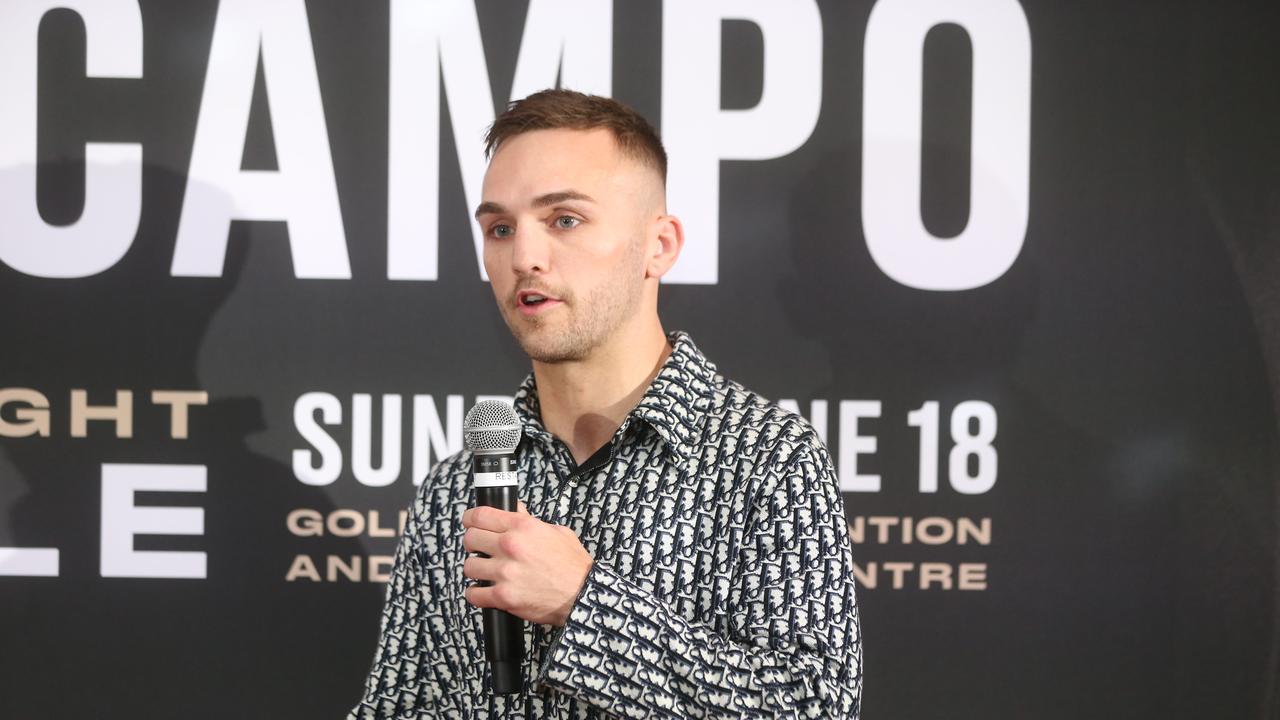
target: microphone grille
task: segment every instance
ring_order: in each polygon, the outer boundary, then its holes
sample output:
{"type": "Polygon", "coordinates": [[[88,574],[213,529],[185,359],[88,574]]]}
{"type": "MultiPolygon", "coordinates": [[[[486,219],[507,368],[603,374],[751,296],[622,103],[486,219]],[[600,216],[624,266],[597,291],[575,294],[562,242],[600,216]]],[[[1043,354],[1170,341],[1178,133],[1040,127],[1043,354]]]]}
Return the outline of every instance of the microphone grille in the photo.
{"type": "Polygon", "coordinates": [[[514,452],[519,442],[522,432],[518,417],[511,406],[498,400],[484,400],[473,406],[466,416],[464,422],[464,439],[466,447],[473,452],[514,452]]]}

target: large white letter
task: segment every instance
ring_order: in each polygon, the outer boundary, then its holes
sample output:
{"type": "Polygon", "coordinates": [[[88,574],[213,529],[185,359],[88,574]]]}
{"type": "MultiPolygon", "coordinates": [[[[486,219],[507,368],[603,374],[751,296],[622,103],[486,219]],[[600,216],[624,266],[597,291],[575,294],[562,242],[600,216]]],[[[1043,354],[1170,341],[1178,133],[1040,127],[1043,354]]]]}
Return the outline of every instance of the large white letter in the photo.
{"type": "Polygon", "coordinates": [[[342,422],[342,407],[338,399],[329,393],[309,392],[298,397],[294,407],[294,423],[299,435],[313,447],[319,456],[320,462],[318,466],[313,463],[311,451],[304,449],[293,449],[292,454],[292,465],[295,476],[302,483],[315,486],[329,485],[339,477],[342,469],[342,452],[337,442],[316,422],[315,411],[320,410],[323,424],[334,425],[342,422]]]}
{"type": "MultiPolygon", "coordinates": [[[[391,0],[388,190],[388,279],[435,280],[438,276],[440,117],[440,77],[443,77],[469,218],[479,201],[484,172],[483,134],[496,117],[474,0],[391,0]]],[[[562,87],[603,95],[611,94],[612,54],[612,3],[595,0],[530,0],[511,93],[514,99],[554,85],[559,71],[562,87]]],[[[481,277],[486,279],[482,261],[483,238],[474,222],[470,223],[481,277]]]]}
{"type": "Polygon", "coordinates": [[[101,538],[100,572],[103,577],[162,578],[206,578],[207,557],[205,552],[179,551],[138,551],[133,549],[134,536],[141,534],[180,535],[204,535],[204,510],[197,507],[139,507],[134,504],[134,493],[139,491],[160,492],[206,492],[207,470],[203,465],[102,464],[101,538]]]}
{"type": "Polygon", "coordinates": [[[667,2],[663,8],[662,136],[669,156],[668,194],[671,211],[683,220],[688,240],[680,260],[664,278],[665,282],[715,284],[718,280],[719,236],[719,173],[721,160],[762,160],[788,155],[806,142],[816,125],[821,105],[822,55],[822,26],[817,4],[811,0],[772,1],[768,0],[700,0],[696,2],[667,2]],[[725,19],[750,21],[759,27],[764,41],[762,98],[753,109],[721,110],[721,26],[725,19]]]}
{"type": "Polygon", "coordinates": [[[59,573],[59,550],[55,548],[18,548],[0,547],[0,576],[41,577],[57,577],[59,573]]]}
{"type": "Polygon", "coordinates": [[[352,463],[354,475],[359,483],[371,487],[384,487],[394,482],[400,474],[401,462],[402,404],[400,395],[386,394],[382,395],[382,425],[381,466],[375,469],[372,464],[373,425],[372,420],[372,396],[368,394],[354,394],[353,399],[352,426],[352,463]]]}
{"type": "Polygon", "coordinates": [[[879,492],[881,487],[881,477],[877,474],[859,474],[858,469],[858,455],[875,454],[879,442],[874,435],[865,436],[858,433],[858,421],[863,418],[880,418],[882,406],[880,401],[844,400],[840,402],[840,442],[838,468],[840,487],[841,492],[879,492]]]}
{"type": "Polygon", "coordinates": [[[972,289],[992,282],[1006,272],[1020,253],[1028,224],[1030,128],[1030,36],[1025,16],[1017,0],[880,0],[871,11],[865,37],[862,208],[863,230],[871,257],[885,274],[903,285],[924,290],[947,291],[972,289]],[[944,23],[956,23],[968,33],[973,49],[973,86],[969,224],[956,238],[941,240],[927,230],[920,215],[923,44],[929,29],[944,23]]]}
{"type": "Polygon", "coordinates": [[[53,8],[68,8],[79,14],[85,26],[87,77],[141,78],[143,70],[142,18],[137,3],[130,0],[66,0],[51,2],[36,0],[8,0],[0,6],[0,215],[6,228],[0,234],[0,261],[23,273],[48,278],[86,277],[109,269],[127,252],[135,237],[140,219],[142,147],[135,143],[87,143],[85,149],[85,190],[83,211],[77,221],[67,226],[51,226],[42,219],[36,201],[37,147],[37,40],[40,21],[53,8]]]}
{"type": "Polygon", "coordinates": [[[412,468],[414,485],[420,485],[434,464],[431,460],[433,452],[437,462],[461,450],[463,446],[463,399],[461,395],[447,395],[446,422],[442,423],[432,395],[415,395],[413,405],[413,426],[412,443],[413,455],[412,468]]]}
{"type": "Polygon", "coordinates": [[[231,220],[286,220],[295,275],[300,278],[350,278],[349,260],[304,0],[222,0],[217,14],[171,273],[176,276],[221,276],[223,269],[231,220]],[[259,53],[267,90],[278,171],[240,170],[259,53]]]}

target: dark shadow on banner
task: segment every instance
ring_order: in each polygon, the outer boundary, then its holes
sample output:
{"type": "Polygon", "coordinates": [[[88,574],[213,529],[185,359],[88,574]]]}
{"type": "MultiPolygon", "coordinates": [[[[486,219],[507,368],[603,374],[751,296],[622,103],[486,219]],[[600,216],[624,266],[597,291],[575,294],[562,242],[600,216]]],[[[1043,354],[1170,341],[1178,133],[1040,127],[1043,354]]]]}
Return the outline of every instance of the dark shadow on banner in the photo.
{"type": "MultiPolygon", "coordinates": [[[[152,390],[201,390],[198,353],[213,315],[237,286],[255,229],[250,223],[234,223],[222,278],[174,278],[169,275],[179,207],[193,193],[218,193],[159,167],[142,169],[143,224],[126,256],[105,272],[78,279],[45,279],[0,266],[0,333],[6,349],[0,386],[36,389],[49,400],[50,437],[0,438],[0,545],[60,550],[58,578],[0,577],[1,674],[7,687],[0,695],[0,715],[7,717],[331,717],[344,712],[358,699],[372,652],[382,584],[286,582],[294,552],[349,557],[365,554],[359,540],[329,536],[298,539],[285,525],[290,510],[306,507],[326,516],[335,506],[324,490],[299,483],[288,466],[251,450],[245,439],[265,427],[260,398],[210,396],[208,406],[191,406],[187,439],[172,438],[169,408],[151,403],[152,390]],[[207,576],[203,579],[101,577],[100,568],[103,464],[203,465],[207,470],[206,492],[138,492],[135,506],[194,507],[203,511],[203,535],[135,535],[133,549],[206,552],[207,576]],[[111,421],[89,421],[85,438],[70,436],[71,390],[87,389],[89,405],[114,405],[117,390],[133,391],[132,438],[119,438],[111,421]]],[[[46,196],[41,210],[63,223],[75,220],[80,199],[46,196]]],[[[57,176],[59,189],[84,177],[84,162],[42,164],[38,172],[57,176]]],[[[13,422],[15,403],[3,412],[13,422]]]]}

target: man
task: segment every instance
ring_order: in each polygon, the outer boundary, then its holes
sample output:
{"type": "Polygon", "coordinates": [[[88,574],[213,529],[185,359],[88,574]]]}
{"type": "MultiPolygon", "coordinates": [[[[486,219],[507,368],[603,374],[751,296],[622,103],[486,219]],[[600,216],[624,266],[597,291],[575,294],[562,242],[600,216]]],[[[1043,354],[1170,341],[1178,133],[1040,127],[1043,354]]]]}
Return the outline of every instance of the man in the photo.
{"type": "Polygon", "coordinates": [[[470,452],[459,453],[434,467],[413,504],[388,588],[379,646],[356,718],[477,717],[585,718],[608,717],[858,717],[861,697],[861,646],[847,527],[829,455],[808,424],[722,377],[684,333],[665,334],[657,314],[658,281],[675,263],[684,242],[682,224],[665,210],[666,153],[651,126],[636,112],[612,100],[568,91],[544,91],[512,104],[488,132],[487,151],[491,159],[476,217],[484,232],[484,261],[500,311],[534,368],[515,398],[524,436],[517,453],[524,502],[517,513],[471,506],[470,452]],[[497,697],[490,691],[478,608],[498,607],[526,620],[525,692],[497,697]]]}

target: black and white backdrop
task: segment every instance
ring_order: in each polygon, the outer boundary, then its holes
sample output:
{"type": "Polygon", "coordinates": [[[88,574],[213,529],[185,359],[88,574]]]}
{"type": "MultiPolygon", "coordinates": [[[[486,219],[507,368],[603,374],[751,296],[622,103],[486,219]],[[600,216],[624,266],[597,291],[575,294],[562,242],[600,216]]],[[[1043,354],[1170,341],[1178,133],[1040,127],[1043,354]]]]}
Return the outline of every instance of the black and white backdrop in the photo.
{"type": "Polygon", "coordinates": [[[0,717],[339,717],[354,703],[371,659],[398,518],[430,464],[460,448],[462,413],[480,397],[511,395],[529,368],[496,312],[477,261],[473,210],[484,170],[480,134],[507,100],[555,84],[619,97],[657,124],[672,156],[669,207],[686,221],[688,246],[660,301],[667,328],[686,330],[727,375],[803,413],[825,436],[838,467],[857,559],[865,645],[866,718],[1273,718],[1280,714],[1280,463],[1277,419],[1280,349],[1280,6],[1260,0],[1101,3],[998,0],[722,0],[695,2],[567,0],[190,0],[0,1],[0,717]]]}

